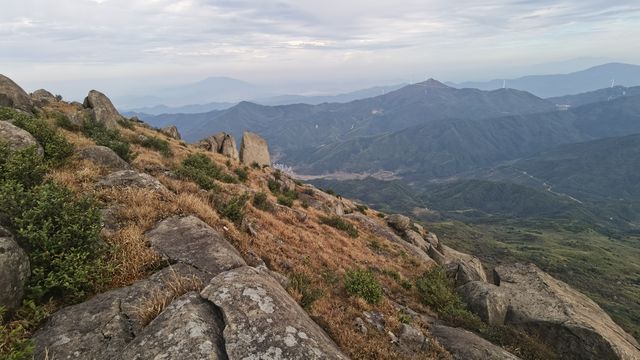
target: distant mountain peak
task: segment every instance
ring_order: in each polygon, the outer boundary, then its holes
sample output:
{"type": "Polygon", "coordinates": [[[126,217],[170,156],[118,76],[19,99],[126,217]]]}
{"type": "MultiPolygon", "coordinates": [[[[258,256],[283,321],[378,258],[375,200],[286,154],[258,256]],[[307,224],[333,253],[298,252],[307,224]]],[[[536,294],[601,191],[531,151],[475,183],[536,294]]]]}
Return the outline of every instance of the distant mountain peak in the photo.
{"type": "Polygon", "coordinates": [[[450,88],[450,87],[439,81],[435,79],[431,78],[429,78],[429,79],[423,82],[416,84],[416,85],[432,87],[445,88],[450,88]]]}

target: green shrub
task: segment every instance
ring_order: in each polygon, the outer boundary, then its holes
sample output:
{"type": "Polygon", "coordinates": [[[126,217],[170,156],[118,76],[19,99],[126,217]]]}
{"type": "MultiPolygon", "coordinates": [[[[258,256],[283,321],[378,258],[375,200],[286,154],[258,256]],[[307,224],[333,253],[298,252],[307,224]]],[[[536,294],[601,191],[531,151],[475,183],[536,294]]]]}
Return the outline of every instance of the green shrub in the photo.
{"type": "Polygon", "coordinates": [[[275,195],[277,195],[279,192],[280,194],[281,187],[280,182],[274,179],[269,179],[268,182],[268,187],[271,192],[275,195]]]}
{"type": "Polygon", "coordinates": [[[272,211],[273,209],[271,204],[269,203],[267,194],[263,192],[255,193],[252,203],[254,207],[263,211],[272,211]]]}
{"type": "Polygon", "coordinates": [[[80,127],[77,125],[72,123],[68,116],[65,115],[57,112],[50,115],[54,117],[56,126],[60,127],[67,130],[75,132],[80,130],[80,127]]]}
{"type": "Polygon", "coordinates": [[[245,166],[244,168],[236,168],[235,171],[234,171],[238,178],[240,182],[246,182],[248,179],[248,170],[245,166]]]}
{"type": "Polygon", "coordinates": [[[251,167],[255,169],[260,169],[261,167],[258,163],[254,161],[254,162],[251,163],[251,167]]]}
{"type": "Polygon", "coordinates": [[[277,199],[278,204],[283,205],[288,207],[292,207],[294,202],[294,199],[291,198],[283,195],[279,195],[278,194],[277,199]]]}
{"type": "Polygon", "coordinates": [[[105,250],[99,238],[99,233],[101,228],[100,213],[96,203],[86,196],[78,198],[67,188],[51,183],[47,183],[26,191],[22,186],[4,186],[0,188],[0,207],[15,206],[14,215],[7,226],[13,231],[19,244],[29,254],[31,273],[27,291],[29,298],[39,301],[45,301],[50,298],[63,298],[67,300],[79,299],[91,292],[100,281],[105,270],[102,261],[105,250]],[[7,189],[13,193],[7,194],[7,189]]]}
{"type": "Polygon", "coordinates": [[[358,230],[355,226],[341,218],[340,216],[335,215],[333,216],[321,216],[320,219],[321,223],[331,226],[339,230],[346,232],[349,236],[353,238],[357,238],[359,234],[358,230]]]}
{"type": "MultiPolygon", "coordinates": [[[[32,331],[49,315],[44,307],[37,305],[32,301],[27,300],[23,303],[22,307],[13,314],[13,318],[5,323],[0,322],[0,359],[11,360],[28,360],[33,359],[33,343],[29,338],[32,331]]],[[[0,319],[4,318],[5,312],[4,308],[0,307],[0,319]]]]}
{"type": "Polygon", "coordinates": [[[370,270],[362,269],[352,269],[347,271],[344,280],[346,290],[348,294],[359,296],[371,304],[379,304],[383,297],[383,291],[374,274],[370,270]]]}
{"type": "Polygon", "coordinates": [[[173,154],[169,142],[163,139],[156,137],[146,137],[136,143],[142,146],[159,152],[165,157],[168,158],[174,155],[173,154]]]}
{"type": "Polygon", "coordinates": [[[127,119],[123,118],[123,119],[117,121],[117,123],[122,127],[131,130],[135,130],[135,122],[129,119],[127,119]]]}
{"type": "Polygon", "coordinates": [[[180,167],[176,170],[176,174],[180,177],[190,180],[198,184],[203,190],[218,190],[219,186],[214,181],[222,177],[222,171],[210,158],[203,154],[191,154],[183,160],[180,167]]]}
{"type": "Polygon", "coordinates": [[[95,141],[97,145],[109,147],[123,159],[129,162],[135,157],[131,151],[129,142],[123,138],[117,129],[109,129],[102,124],[94,120],[89,120],[85,122],[83,129],[84,134],[95,141]]]}
{"type": "Polygon", "coordinates": [[[4,143],[0,142],[0,180],[5,181],[14,181],[20,184],[26,188],[30,188],[41,183],[47,170],[47,166],[44,163],[42,158],[38,154],[35,146],[28,148],[10,152],[8,146],[4,143]]]}
{"type": "Polygon", "coordinates": [[[306,309],[310,309],[313,303],[318,300],[324,296],[324,291],[318,287],[314,286],[310,278],[304,274],[295,272],[289,276],[290,282],[289,287],[295,290],[302,295],[300,303],[302,307],[306,309]]]}
{"type": "Polygon", "coordinates": [[[43,148],[45,160],[55,166],[64,162],[73,152],[73,147],[55,128],[50,126],[45,120],[39,118],[31,117],[23,114],[19,114],[14,117],[14,121],[13,124],[25,130],[34,136],[34,137],[43,148]]]}
{"type": "Polygon", "coordinates": [[[246,195],[232,197],[229,201],[221,203],[217,206],[217,209],[220,214],[235,223],[238,224],[242,222],[244,215],[244,208],[247,200],[248,200],[246,195]]]}
{"type": "Polygon", "coordinates": [[[465,305],[459,296],[454,290],[452,285],[446,275],[444,268],[437,266],[424,273],[421,277],[416,280],[416,288],[422,299],[423,303],[427,305],[437,312],[443,319],[455,326],[459,326],[476,331],[481,328],[482,324],[481,320],[475,315],[468,311],[465,305]]]}
{"type": "Polygon", "coordinates": [[[360,205],[356,205],[356,210],[361,213],[366,215],[368,208],[366,205],[364,205],[358,204],[360,205]]]}
{"type": "Polygon", "coordinates": [[[331,189],[326,189],[324,190],[327,194],[335,196],[337,195],[335,191],[331,189]]]}

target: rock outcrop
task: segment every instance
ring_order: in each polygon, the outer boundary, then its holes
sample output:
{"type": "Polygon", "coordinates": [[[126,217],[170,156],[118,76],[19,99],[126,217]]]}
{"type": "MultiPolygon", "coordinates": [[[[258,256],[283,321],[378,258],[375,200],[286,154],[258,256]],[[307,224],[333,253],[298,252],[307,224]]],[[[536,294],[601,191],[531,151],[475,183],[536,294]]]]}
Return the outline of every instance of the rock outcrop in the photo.
{"type": "Polygon", "coordinates": [[[470,310],[479,316],[482,320],[491,325],[503,325],[506,317],[509,301],[505,293],[497,290],[495,285],[481,281],[471,281],[462,286],[458,287],[456,291],[468,306],[470,310]]]}
{"type": "Polygon", "coordinates": [[[555,279],[532,264],[513,264],[496,267],[494,276],[497,286],[495,290],[503,294],[509,301],[508,307],[504,323],[508,325],[517,326],[537,335],[550,346],[554,348],[563,359],[640,359],[640,347],[634,338],[622,330],[595,302],[563,282],[555,279]]]}
{"type": "Polygon", "coordinates": [[[240,158],[243,163],[249,165],[256,163],[261,166],[271,166],[271,161],[267,142],[263,138],[256,134],[249,132],[244,132],[240,150],[240,158]]]}
{"type": "Polygon", "coordinates": [[[33,104],[38,107],[43,107],[58,101],[58,98],[48,91],[44,89],[39,89],[30,94],[31,99],[33,104]]]}
{"type": "Polygon", "coordinates": [[[28,256],[19,246],[13,238],[12,234],[4,228],[0,227],[0,305],[9,311],[13,311],[21,305],[26,282],[30,273],[30,268],[28,256]]]}
{"type": "Polygon", "coordinates": [[[0,141],[6,143],[11,152],[35,146],[39,154],[43,156],[44,151],[35,138],[28,132],[14,125],[7,121],[0,121],[0,141]]]}
{"type": "Polygon", "coordinates": [[[445,258],[445,264],[450,274],[453,274],[456,282],[456,286],[462,285],[470,281],[487,281],[487,277],[483,267],[482,263],[478,258],[471,255],[460,252],[446,246],[441,246],[443,251],[442,252],[445,258]]]}
{"type": "Polygon", "coordinates": [[[135,171],[136,170],[123,170],[108,174],[97,183],[97,187],[132,187],[145,188],[163,192],[169,190],[154,177],[148,174],[135,171]]]}
{"type": "Polygon", "coordinates": [[[29,112],[33,111],[33,105],[30,96],[19,86],[9,78],[0,74],[0,107],[10,107],[29,112]]]}
{"type": "Polygon", "coordinates": [[[179,132],[177,127],[174,125],[172,125],[161,129],[161,132],[172,138],[177,140],[181,140],[181,136],[179,132]]]}
{"type": "Polygon", "coordinates": [[[431,325],[430,330],[433,335],[440,343],[444,347],[452,354],[454,359],[459,360],[518,360],[519,358],[473,333],[464,329],[454,328],[442,325],[431,325]]]}
{"type": "Polygon", "coordinates": [[[220,153],[226,156],[235,161],[239,161],[239,156],[236,144],[235,139],[232,135],[228,134],[226,134],[222,142],[221,149],[220,153]]]}
{"type": "Polygon", "coordinates": [[[201,220],[194,216],[181,217],[175,216],[159,222],[155,228],[146,234],[147,241],[153,249],[171,262],[179,262],[187,264],[209,274],[215,274],[246,265],[245,261],[234,247],[228,243],[224,237],[201,220]]]}
{"type": "Polygon", "coordinates": [[[130,170],[131,168],[129,164],[117,155],[114,151],[107,147],[103,146],[92,146],[87,148],[79,150],[77,156],[81,159],[90,161],[98,165],[115,171],[122,170],[130,170]]]}
{"type": "Polygon", "coordinates": [[[219,307],[224,315],[226,326],[224,332],[225,346],[229,360],[242,359],[348,359],[324,332],[273,278],[253,268],[242,267],[221,274],[212,279],[211,283],[203,290],[201,295],[219,307]]]}
{"type": "Polygon", "coordinates": [[[108,97],[99,91],[91,90],[84,101],[84,107],[92,110],[91,115],[94,120],[108,128],[113,129],[118,127],[118,121],[125,120],[118,112],[108,97]]]}

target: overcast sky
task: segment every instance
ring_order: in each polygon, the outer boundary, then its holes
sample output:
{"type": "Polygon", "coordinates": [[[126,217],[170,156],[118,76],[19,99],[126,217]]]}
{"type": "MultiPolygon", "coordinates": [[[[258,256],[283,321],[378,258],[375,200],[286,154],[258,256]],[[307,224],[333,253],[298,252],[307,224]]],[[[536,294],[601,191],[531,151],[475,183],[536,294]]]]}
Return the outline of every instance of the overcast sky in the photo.
{"type": "Polygon", "coordinates": [[[0,15],[0,72],[11,77],[29,90],[47,86],[59,93],[72,96],[88,87],[101,87],[120,94],[173,83],[184,83],[212,76],[227,76],[258,83],[275,83],[310,87],[317,83],[317,89],[336,89],[425,79],[429,77],[455,81],[488,79],[519,75],[530,65],[552,63],[578,58],[585,63],[609,60],[640,63],[640,2],[617,0],[577,0],[557,1],[535,0],[288,0],[278,1],[254,0],[2,0],[0,15]]]}

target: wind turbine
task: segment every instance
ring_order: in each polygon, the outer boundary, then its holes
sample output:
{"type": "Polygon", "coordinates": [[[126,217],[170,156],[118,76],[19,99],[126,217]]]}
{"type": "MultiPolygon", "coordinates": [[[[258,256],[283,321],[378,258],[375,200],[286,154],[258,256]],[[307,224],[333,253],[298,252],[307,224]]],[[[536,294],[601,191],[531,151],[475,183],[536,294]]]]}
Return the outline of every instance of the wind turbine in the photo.
{"type": "Polygon", "coordinates": [[[611,87],[612,89],[615,85],[615,79],[612,79],[611,87]]]}

